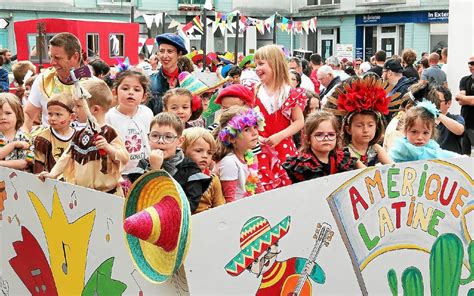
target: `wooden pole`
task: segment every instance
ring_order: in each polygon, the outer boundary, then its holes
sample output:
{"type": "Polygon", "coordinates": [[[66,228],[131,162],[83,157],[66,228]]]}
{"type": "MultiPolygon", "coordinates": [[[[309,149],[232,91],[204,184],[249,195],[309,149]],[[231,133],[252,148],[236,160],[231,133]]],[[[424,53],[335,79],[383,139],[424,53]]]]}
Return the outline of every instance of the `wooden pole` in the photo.
{"type": "Polygon", "coordinates": [[[203,53],[203,67],[202,71],[204,72],[207,67],[207,61],[206,57],[207,53],[207,45],[206,47],[207,39],[207,10],[208,9],[204,8],[202,14],[203,29],[203,33],[201,41],[201,46],[203,53]]]}
{"type": "Polygon", "coordinates": [[[276,33],[277,30],[275,29],[277,28],[276,21],[276,14],[274,18],[273,29],[273,44],[276,44],[277,40],[276,33]]]}
{"type": "Polygon", "coordinates": [[[234,56],[234,64],[237,65],[238,57],[238,45],[239,31],[240,15],[241,14],[237,13],[236,18],[236,30],[235,39],[234,56]]]}
{"type": "Polygon", "coordinates": [[[45,23],[43,22],[38,22],[37,24],[38,38],[36,46],[37,52],[39,59],[39,63],[38,67],[40,71],[43,67],[43,51],[45,47],[44,32],[45,34],[45,23]]]}
{"type": "Polygon", "coordinates": [[[162,12],[162,26],[161,33],[164,34],[165,32],[166,15],[166,12],[162,12]]]}

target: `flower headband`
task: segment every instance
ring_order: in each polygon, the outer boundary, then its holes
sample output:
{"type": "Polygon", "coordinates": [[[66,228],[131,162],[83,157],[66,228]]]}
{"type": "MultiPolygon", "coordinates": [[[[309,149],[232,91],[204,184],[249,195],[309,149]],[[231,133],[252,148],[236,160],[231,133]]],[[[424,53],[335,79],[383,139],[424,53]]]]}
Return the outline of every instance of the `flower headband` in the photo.
{"type": "Polygon", "coordinates": [[[421,107],[425,109],[428,112],[433,115],[435,119],[438,118],[440,112],[437,108],[435,104],[430,101],[429,101],[425,99],[424,98],[422,102],[418,102],[417,107],[421,107]]]}
{"type": "Polygon", "coordinates": [[[220,131],[218,136],[220,141],[226,146],[231,146],[230,140],[234,139],[238,136],[241,136],[241,134],[246,127],[256,126],[259,131],[262,131],[265,126],[265,122],[263,117],[259,110],[250,109],[234,116],[228,123],[225,128],[220,131]]]}

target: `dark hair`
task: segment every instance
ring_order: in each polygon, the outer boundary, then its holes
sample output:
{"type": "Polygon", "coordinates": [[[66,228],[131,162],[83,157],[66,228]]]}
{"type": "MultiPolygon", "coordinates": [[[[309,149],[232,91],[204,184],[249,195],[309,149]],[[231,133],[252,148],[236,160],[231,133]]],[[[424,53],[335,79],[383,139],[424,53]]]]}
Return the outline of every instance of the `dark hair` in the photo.
{"type": "Polygon", "coordinates": [[[318,65],[320,65],[322,62],[322,58],[320,54],[316,53],[315,53],[310,56],[310,60],[313,64],[318,65]]]}
{"type": "Polygon", "coordinates": [[[88,64],[93,68],[94,74],[96,76],[104,76],[108,74],[110,70],[110,68],[108,64],[104,61],[100,59],[96,59],[92,61],[88,64]]]}
{"type": "Polygon", "coordinates": [[[426,69],[429,68],[429,62],[427,58],[423,58],[419,63],[422,67],[426,69]]]}
{"type": "Polygon", "coordinates": [[[186,56],[180,56],[178,59],[177,65],[179,69],[179,72],[183,72],[185,71],[191,73],[194,71],[194,66],[191,60],[186,56]]]}
{"type": "Polygon", "coordinates": [[[165,110],[169,111],[167,107],[168,100],[172,97],[175,96],[185,96],[189,97],[190,101],[191,114],[190,121],[198,119],[202,113],[203,109],[202,104],[200,106],[197,110],[193,111],[193,94],[188,90],[184,88],[174,88],[167,91],[166,91],[162,98],[163,106],[164,110],[165,110]]]}
{"type": "Polygon", "coordinates": [[[378,114],[373,111],[369,110],[363,110],[365,111],[351,113],[345,117],[344,116],[343,123],[343,141],[344,145],[349,145],[352,141],[352,136],[345,130],[351,126],[354,116],[359,114],[364,115],[370,115],[374,117],[376,124],[376,131],[373,139],[369,143],[369,145],[373,145],[378,143],[385,131],[383,116],[382,114],[378,114]]]}
{"type": "MultiPolygon", "coordinates": [[[[290,70],[290,73],[293,75],[295,75],[297,82],[297,83],[296,87],[300,87],[301,85],[301,75],[295,70],[290,70]]],[[[291,77],[290,78],[291,80],[291,77]]]]}
{"type": "Polygon", "coordinates": [[[63,33],[56,34],[49,42],[50,46],[63,47],[68,57],[69,58],[71,58],[76,52],[80,55],[79,56],[80,61],[82,61],[82,49],[81,44],[79,40],[76,36],[72,34],[67,32],[63,32],[63,33]]]}
{"type": "Polygon", "coordinates": [[[404,49],[402,53],[402,58],[403,62],[407,65],[413,65],[417,58],[416,52],[414,50],[410,49],[404,49]]]}
{"type": "Polygon", "coordinates": [[[231,106],[230,108],[224,111],[221,115],[218,123],[218,127],[212,131],[213,136],[217,139],[217,150],[214,155],[214,159],[216,162],[219,161],[233,150],[232,144],[227,146],[219,140],[218,136],[222,129],[224,129],[233,117],[244,112],[249,109],[244,106],[231,106]]]}
{"type": "Polygon", "coordinates": [[[314,97],[315,98],[319,101],[319,109],[321,108],[320,103],[320,99],[319,94],[316,94],[315,92],[308,90],[305,91],[307,98],[307,102],[305,107],[303,111],[303,115],[305,119],[308,117],[310,110],[311,101],[314,97]]]}
{"type": "Polygon", "coordinates": [[[311,73],[312,69],[309,65],[309,63],[306,59],[302,59],[301,61],[302,65],[303,73],[304,74],[309,77],[310,75],[311,77],[311,73]]]}
{"type": "Polygon", "coordinates": [[[227,77],[231,77],[236,76],[236,75],[241,76],[242,71],[240,67],[238,66],[233,66],[228,72],[227,77]]]}
{"type": "Polygon", "coordinates": [[[435,122],[435,118],[433,114],[432,114],[423,107],[419,106],[415,106],[411,108],[407,111],[407,112],[404,119],[404,132],[406,133],[410,127],[412,127],[417,119],[420,119],[432,132],[431,138],[436,140],[437,135],[436,131],[437,131],[435,122]]]}
{"type": "Polygon", "coordinates": [[[298,57],[294,57],[290,58],[289,62],[294,62],[296,63],[298,67],[302,67],[302,63],[300,58],[298,57]]]}
{"type": "Polygon", "coordinates": [[[125,78],[132,76],[132,77],[136,77],[139,81],[140,84],[144,90],[144,94],[146,98],[147,98],[150,91],[149,88],[150,82],[147,76],[141,72],[133,70],[126,70],[121,72],[116,76],[116,77],[113,83],[113,89],[117,90],[118,88],[125,78]]]}
{"type": "MultiPolygon", "coordinates": [[[[452,94],[450,90],[446,87],[442,85],[436,85],[432,87],[432,90],[442,93],[444,97],[445,103],[447,103],[451,101],[452,99],[452,94]]],[[[430,101],[434,101],[434,103],[439,110],[440,106],[440,103],[439,96],[436,92],[436,95],[430,96],[430,101]]]]}
{"type": "Polygon", "coordinates": [[[382,50],[380,50],[375,53],[375,60],[381,62],[385,62],[386,58],[386,52],[382,50]]]}

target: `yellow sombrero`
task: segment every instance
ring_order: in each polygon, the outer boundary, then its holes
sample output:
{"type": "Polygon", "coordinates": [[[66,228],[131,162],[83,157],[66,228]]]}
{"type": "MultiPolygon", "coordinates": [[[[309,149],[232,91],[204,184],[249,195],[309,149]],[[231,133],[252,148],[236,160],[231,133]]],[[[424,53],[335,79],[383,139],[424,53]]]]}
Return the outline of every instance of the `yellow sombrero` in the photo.
{"type": "Polygon", "coordinates": [[[162,170],[157,170],[143,175],[133,184],[124,206],[124,219],[125,239],[131,256],[138,270],[150,281],[154,283],[162,283],[169,279],[180,267],[186,255],[190,241],[190,212],[189,203],[184,192],[179,184],[166,172],[162,170]]]}

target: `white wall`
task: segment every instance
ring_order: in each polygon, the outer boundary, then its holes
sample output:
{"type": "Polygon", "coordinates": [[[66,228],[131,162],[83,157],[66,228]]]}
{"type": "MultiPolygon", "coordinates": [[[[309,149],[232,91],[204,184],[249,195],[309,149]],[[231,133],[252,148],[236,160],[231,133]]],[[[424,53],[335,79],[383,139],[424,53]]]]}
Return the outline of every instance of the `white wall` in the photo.
{"type": "MultiPolygon", "coordinates": [[[[449,7],[449,13],[448,52],[448,84],[454,96],[459,92],[459,82],[462,77],[468,75],[469,73],[467,62],[470,56],[474,56],[474,41],[472,36],[474,36],[474,20],[472,16],[474,13],[474,3],[470,0],[450,0],[449,7]]],[[[450,111],[454,113],[459,113],[461,107],[454,100],[450,111]]]]}

